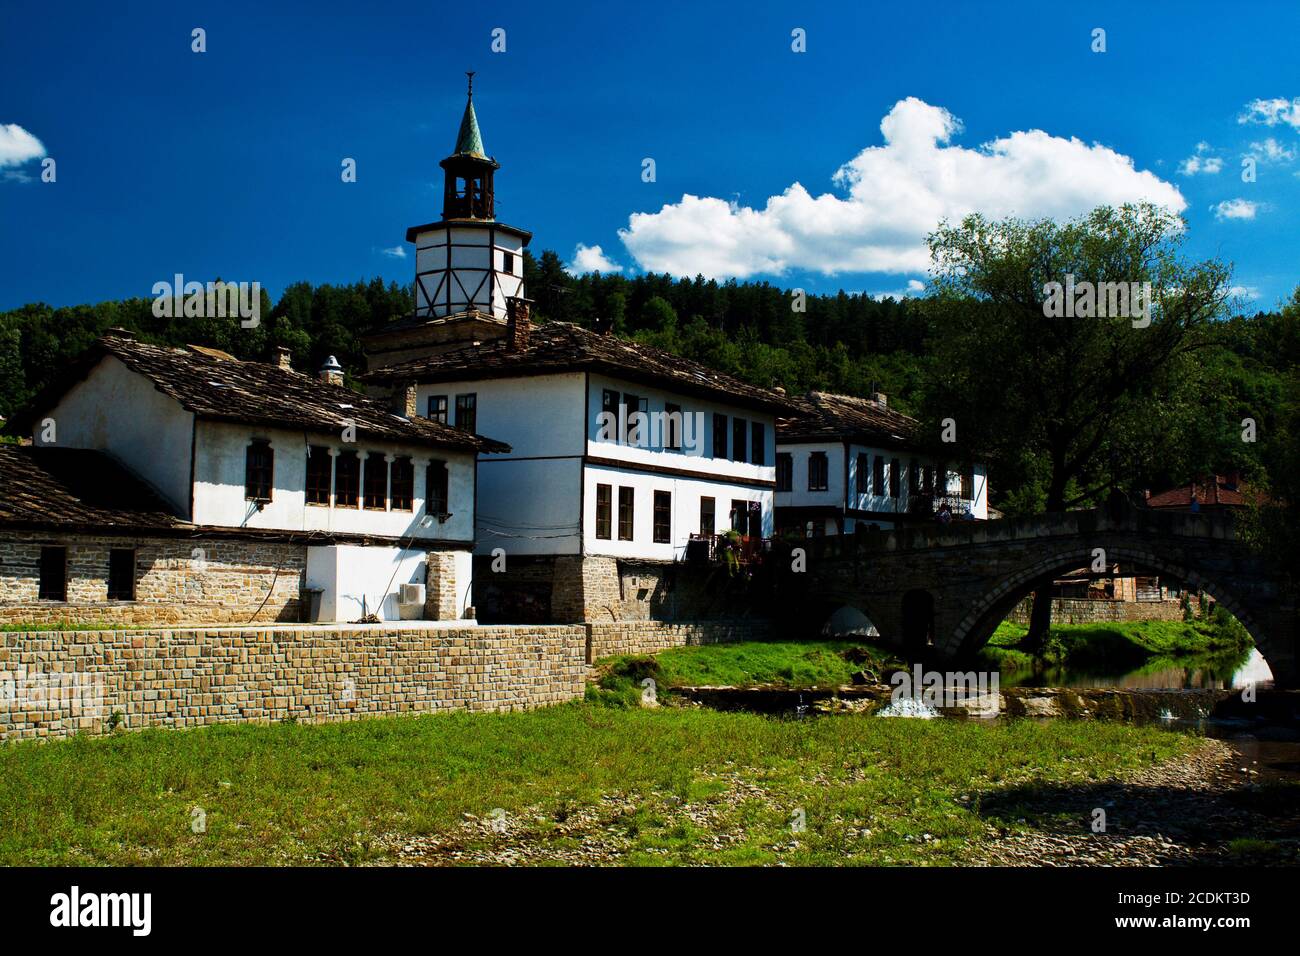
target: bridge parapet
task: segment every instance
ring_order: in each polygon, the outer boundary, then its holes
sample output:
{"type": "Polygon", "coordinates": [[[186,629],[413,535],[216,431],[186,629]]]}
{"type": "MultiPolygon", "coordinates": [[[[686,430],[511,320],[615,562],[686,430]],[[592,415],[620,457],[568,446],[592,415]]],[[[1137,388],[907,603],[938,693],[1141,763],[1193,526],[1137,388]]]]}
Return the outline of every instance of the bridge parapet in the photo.
{"type": "Polygon", "coordinates": [[[1239,539],[1238,523],[1232,515],[1204,513],[1174,513],[1126,508],[1121,510],[1100,508],[1087,510],[1040,514],[1018,518],[983,521],[955,521],[949,524],[917,525],[894,530],[873,530],[816,540],[817,554],[829,557],[864,552],[890,552],[953,547],[1065,536],[1075,537],[1108,532],[1116,532],[1235,541],[1239,539]]]}

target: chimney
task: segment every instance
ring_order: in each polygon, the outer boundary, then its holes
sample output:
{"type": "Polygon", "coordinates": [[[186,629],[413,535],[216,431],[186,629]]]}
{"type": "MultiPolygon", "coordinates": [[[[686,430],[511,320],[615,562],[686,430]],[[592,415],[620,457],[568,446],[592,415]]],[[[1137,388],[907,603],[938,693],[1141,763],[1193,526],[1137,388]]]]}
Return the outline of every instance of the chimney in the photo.
{"type": "Polygon", "coordinates": [[[281,345],[276,347],[275,351],[276,355],[276,363],[279,368],[286,370],[292,370],[291,357],[291,350],[285,346],[281,345]]]}
{"type": "Polygon", "coordinates": [[[417,402],[417,390],[414,381],[405,383],[394,383],[390,396],[389,410],[394,414],[409,419],[418,417],[417,402]]]}
{"type": "Polygon", "coordinates": [[[886,393],[876,392],[873,395],[873,400],[880,408],[887,408],[887,397],[886,393]]]}
{"type": "Polygon", "coordinates": [[[343,369],[335,356],[330,355],[327,360],[321,367],[319,371],[319,377],[321,382],[332,385],[342,386],[344,383],[343,369]]]}
{"type": "Polygon", "coordinates": [[[531,310],[532,300],[520,297],[509,297],[507,301],[507,351],[514,352],[520,352],[528,349],[531,336],[531,310]]]}
{"type": "Polygon", "coordinates": [[[120,327],[111,327],[105,331],[104,335],[130,340],[136,340],[136,333],[130,330],[120,327]]]}

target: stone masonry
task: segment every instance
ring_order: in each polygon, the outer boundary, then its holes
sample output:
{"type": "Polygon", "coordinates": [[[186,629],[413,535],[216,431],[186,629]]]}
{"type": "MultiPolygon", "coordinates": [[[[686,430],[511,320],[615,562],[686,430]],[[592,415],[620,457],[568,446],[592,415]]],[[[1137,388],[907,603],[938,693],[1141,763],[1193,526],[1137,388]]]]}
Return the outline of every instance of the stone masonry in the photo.
{"type": "MultiPolygon", "coordinates": [[[[1106,622],[1132,622],[1148,620],[1173,621],[1183,621],[1183,608],[1179,600],[1146,601],[1142,602],[1107,599],[1052,598],[1051,621],[1056,624],[1082,624],[1106,622]]],[[[1028,625],[1032,608],[1032,598],[1026,598],[1020,602],[1006,619],[1022,625],[1028,625]]]]}
{"type": "Polygon", "coordinates": [[[0,536],[0,622],[65,623],[81,625],[165,625],[297,621],[306,551],[302,544],[210,538],[72,536],[30,532],[6,532],[0,536]],[[43,544],[67,547],[67,602],[58,602],[38,599],[40,554],[43,544]],[[109,550],[115,548],[136,549],[136,601],[109,601],[107,597],[109,550]]]}
{"type": "Polygon", "coordinates": [[[458,585],[455,566],[455,553],[431,551],[427,553],[426,596],[424,615],[427,620],[447,621],[458,618],[458,585]]]}
{"type": "Polygon", "coordinates": [[[586,625],[587,639],[586,661],[592,663],[607,656],[653,654],[672,648],[769,639],[771,629],[767,622],[697,622],[683,623],[652,621],[594,622],[586,625]]]}
{"type": "Polygon", "coordinates": [[[127,728],[188,727],[236,720],[325,722],[382,714],[522,710],[581,698],[585,689],[587,634],[582,626],[450,626],[423,628],[268,628],[0,633],[0,740],[65,736],[78,732],[99,733],[118,723],[127,728]]]}

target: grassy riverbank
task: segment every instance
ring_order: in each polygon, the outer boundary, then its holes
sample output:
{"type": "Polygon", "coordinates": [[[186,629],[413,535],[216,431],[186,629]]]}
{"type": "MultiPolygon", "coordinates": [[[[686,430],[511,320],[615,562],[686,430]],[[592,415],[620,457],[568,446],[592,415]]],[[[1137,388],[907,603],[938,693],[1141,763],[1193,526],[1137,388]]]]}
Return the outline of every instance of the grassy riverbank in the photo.
{"type": "Polygon", "coordinates": [[[1021,826],[1003,812],[992,823],[980,806],[1008,788],[1031,786],[1085,787],[1106,776],[1137,774],[1198,747],[1196,739],[1148,727],[1076,722],[990,724],[835,717],[796,721],[695,709],[625,709],[580,703],[525,713],[383,718],[328,725],[231,725],[184,731],[158,730],[0,747],[0,864],[343,864],[413,862],[729,864],[961,863],[996,827],[1014,832],[1021,826]]]}
{"type": "MultiPolygon", "coordinates": [[[[1176,665],[1193,659],[1230,664],[1243,662],[1253,643],[1244,628],[1224,611],[1209,621],[1145,621],[1052,625],[1044,654],[1047,664],[1068,667],[1082,672],[1123,673],[1149,665],[1165,662],[1176,665]]],[[[1026,669],[1033,666],[1033,657],[1024,647],[1027,627],[1004,621],[979,655],[984,662],[1009,670],[1026,669]]]]}

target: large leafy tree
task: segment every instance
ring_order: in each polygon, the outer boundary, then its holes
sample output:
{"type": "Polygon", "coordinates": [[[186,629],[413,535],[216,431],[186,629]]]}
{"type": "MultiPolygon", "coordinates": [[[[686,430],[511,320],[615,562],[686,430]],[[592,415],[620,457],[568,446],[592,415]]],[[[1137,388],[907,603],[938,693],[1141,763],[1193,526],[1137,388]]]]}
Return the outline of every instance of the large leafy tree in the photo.
{"type": "MultiPolygon", "coordinates": [[[[931,349],[924,413],[937,437],[943,419],[955,421],[957,442],[946,446],[949,457],[992,462],[992,481],[1005,480],[1007,500],[1023,510],[1061,511],[1098,503],[1111,494],[1128,491],[1169,456],[1180,457],[1202,440],[1204,358],[1220,338],[1216,326],[1228,296],[1230,269],[1218,260],[1188,262],[1181,254],[1185,226],[1178,217],[1152,205],[1101,208],[1072,221],[966,218],[958,225],[943,224],[929,239],[933,263],[933,295],[927,303],[931,349]],[[1067,308],[1054,294],[1056,283],[1085,297],[1088,287],[1119,282],[1150,290],[1149,309],[1141,315],[1131,302],[1126,316],[1101,316],[1080,297],[1067,308]]],[[[1037,592],[1028,641],[1042,642],[1050,622],[1050,587],[1037,592]]]]}

